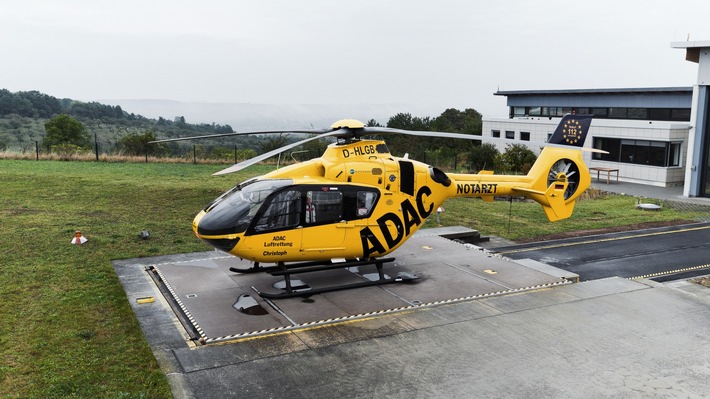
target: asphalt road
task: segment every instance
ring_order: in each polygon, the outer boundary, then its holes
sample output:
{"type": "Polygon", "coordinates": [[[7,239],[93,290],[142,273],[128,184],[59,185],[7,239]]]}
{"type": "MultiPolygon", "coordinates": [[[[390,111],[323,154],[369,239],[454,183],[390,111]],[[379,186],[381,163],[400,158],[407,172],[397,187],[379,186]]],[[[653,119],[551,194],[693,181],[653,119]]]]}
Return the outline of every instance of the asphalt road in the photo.
{"type": "Polygon", "coordinates": [[[581,281],[593,280],[616,276],[626,278],[667,274],[672,271],[681,271],[705,266],[710,267],[710,222],[638,231],[600,235],[495,248],[494,251],[512,259],[532,259],[578,274],[581,281]]]}

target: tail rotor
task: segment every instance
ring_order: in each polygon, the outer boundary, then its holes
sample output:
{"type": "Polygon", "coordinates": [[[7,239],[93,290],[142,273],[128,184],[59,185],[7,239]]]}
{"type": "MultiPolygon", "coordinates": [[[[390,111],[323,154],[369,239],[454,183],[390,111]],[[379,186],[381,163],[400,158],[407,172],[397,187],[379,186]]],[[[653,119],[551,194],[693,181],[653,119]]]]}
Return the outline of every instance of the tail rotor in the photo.
{"type": "Polygon", "coordinates": [[[562,158],[555,162],[549,170],[547,182],[548,187],[556,182],[567,182],[568,184],[564,194],[564,199],[567,200],[575,194],[579,185],[581,174],[579,173],[579,169],[575,162],[566,158],[562,158]]]}

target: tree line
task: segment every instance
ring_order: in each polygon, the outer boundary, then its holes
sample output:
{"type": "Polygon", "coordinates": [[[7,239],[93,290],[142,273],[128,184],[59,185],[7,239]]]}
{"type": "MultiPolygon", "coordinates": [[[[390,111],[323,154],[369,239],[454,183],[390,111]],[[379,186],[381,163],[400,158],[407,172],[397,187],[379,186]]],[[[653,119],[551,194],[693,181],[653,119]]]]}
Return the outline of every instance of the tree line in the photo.
{"type": "Polygon", "coordinates": [[[152,131],[162,137],[174,137],[190,135],[213,134],[233,132],[232,126],[212,123],[188,124],[183,116],[178,116],[173,119],[168,119],[161,117],[157,120],[144,117],[142,115],[126,112],[119,106],[106,105],[96,102],[82,102],[66,98],[61,99],[36,91],[21,91],[13,93],[6,89],[0,89],[0,150],[15,148],[20,150],[34,146],[35,142],[42,141],[45,134],[44,123],[60,115],[67,115],[82,123],[107,147],[113,150],[120,138],[128,134],[152,131]]]}
{"type": "MultiPolygon", "coordinates": [[[[508,144],[504,152],[500,152],[495,145],[476,140],[445,139],[433,137],[429,138],[413,137],[401,135],[396,135],[386,138],[389,146],[398,157],[407,154],[411,157],[430,164],[457,169],[465,169],[475,172],[483,170],[493,170],[501,172],[527,173],[538,156],[524,145],[516,144],[508,144]]],[[[439,117],[415,117],[406,113],[395,115],[388,120],[386,127],[410,130],[449,132],[482,136],[482,115],[474,109],[470,108],[463,111],[451,108],[445,110],[439,117]]],[[[376,121],[370,120],[367,126],[380,126],[376,121]]]]}
{"type": "MultiPolygon", "coordinates": [[[[248,158],[283,146],[302,138],[287,134],[258,137],[248,136],[211,139],[199,142],[174,142],[157,145],[147,143],[158,139],[233,132],[232,126],[213,124],[189,124],[181,115],[171,120],[160,117],[156,120],[123,111],[120,106],[105,105],[95,102],[85,103],[68,99],[60,99],[35,91],[12,93],[4,89],[0,89],[0,150],[5,150],[8,142],[14,137],[29,150],[40,143],[43,151],[58,153],[68,157],[75,153],[91,151],[106,153],[160,157],[191,156],[226,161],[248,158]]],[[[416,137],[396,134],[378,138],[385,140],[394,155],[404,156],[449,169],[465,169],[476,171],[487,169],[526,172],[535,160],[535,155],[524,146],[510,145],[502,154],[492,144],[482,144],[477,140],[452,140],[433,137],[416,137]]],[[[480,136],[482,131],[482,115],[472,107],[461,111],[450,107],[437,117],[419,117],[406,113],[399,113],[389,118],[384,127],[418,131],[454,132],[480,136]]],[[[319,156],[332,141],[322,139],[303,144],[292,157],[301,160],[319,156]]],[[[377,120],[370,120],[365,124],[372,127],[382,126],[377,120]]]]}

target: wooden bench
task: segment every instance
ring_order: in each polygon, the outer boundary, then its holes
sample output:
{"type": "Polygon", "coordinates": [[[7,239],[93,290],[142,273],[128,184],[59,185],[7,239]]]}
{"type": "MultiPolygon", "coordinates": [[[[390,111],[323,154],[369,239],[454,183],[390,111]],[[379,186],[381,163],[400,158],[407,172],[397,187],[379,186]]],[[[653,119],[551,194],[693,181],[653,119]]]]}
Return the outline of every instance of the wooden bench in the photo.
{"type": "Polygon", "coordinates": [[[613,173],[617,174],[616,175],[616,181],[618,184],[619,173],[619,169],[608,168],[598,167],[592,167],[588,169],[591,171],[597,171],[597,179],[599,182],[600,178],[600,173],[604,171],[607,175],[606,183],[609,184],[610,182],[610,175],[613,173]]]}

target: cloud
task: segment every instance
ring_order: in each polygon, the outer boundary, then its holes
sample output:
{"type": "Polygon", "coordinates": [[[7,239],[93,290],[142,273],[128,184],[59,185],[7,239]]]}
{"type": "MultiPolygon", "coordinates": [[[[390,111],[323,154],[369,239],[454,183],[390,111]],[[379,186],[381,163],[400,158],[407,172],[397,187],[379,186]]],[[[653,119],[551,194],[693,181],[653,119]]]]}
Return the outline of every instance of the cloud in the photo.
{"type": "Polygon", "coordinates": [[[497,90],[693,85],[696,65],[687,62],[681,52],[670,48],[670,41],[710,39],[710,26],[705,22],[710,6],[705,0],[653,1],[641,3],[604,0],[589,3],[533,0],[483,1],[364,0],[356,2],[263,0],[149,1],[98,2],[85,0],[45,1],[29,0],[0,4],[0,35],[13,40],[1,40],[0,85],[12,91],[39,90],[51,95],[90,101],[98,98],[296,104],[398,103],[440,108],[474,108],[490,116],[506,115],[504,100],[491,94],[497,90]]]}

